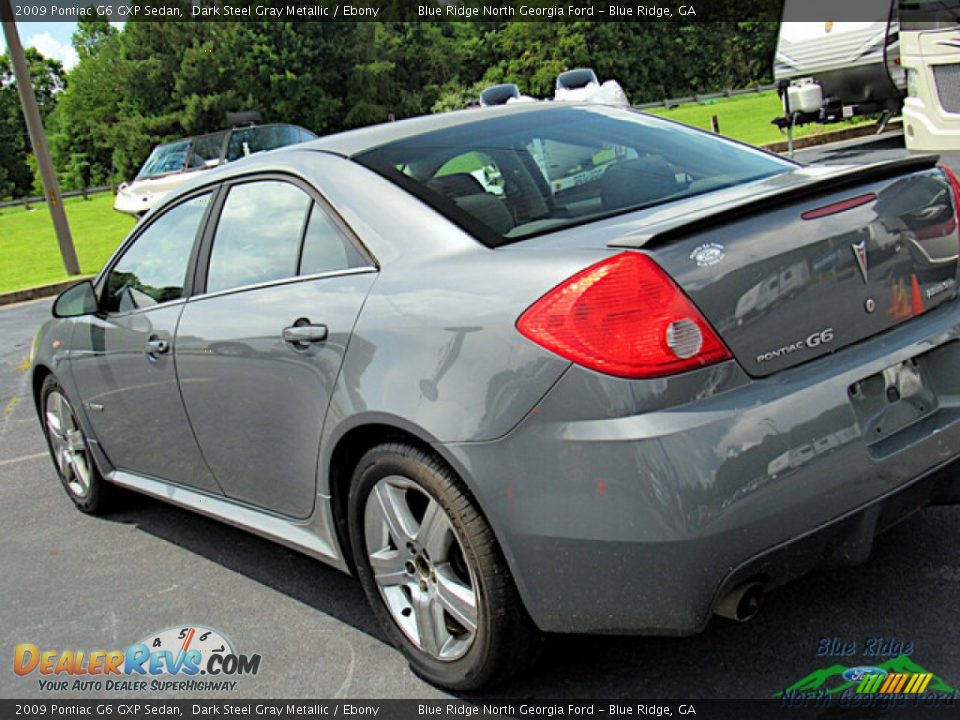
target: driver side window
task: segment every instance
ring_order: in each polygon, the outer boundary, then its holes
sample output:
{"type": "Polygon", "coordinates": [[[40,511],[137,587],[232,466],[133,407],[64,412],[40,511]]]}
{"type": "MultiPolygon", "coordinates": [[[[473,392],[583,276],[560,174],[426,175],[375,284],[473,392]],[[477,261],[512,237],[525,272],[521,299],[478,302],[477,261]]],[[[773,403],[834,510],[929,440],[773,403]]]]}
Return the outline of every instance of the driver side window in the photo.
{"type": "Polygon", "coordinates": [[[191,253],[199,227],[210,199],[210,192],[175,206],[156,219],[133,243],[109,272],[101,302],[101,309],[109,313],[126,312],[182,298],[191,253]]]}

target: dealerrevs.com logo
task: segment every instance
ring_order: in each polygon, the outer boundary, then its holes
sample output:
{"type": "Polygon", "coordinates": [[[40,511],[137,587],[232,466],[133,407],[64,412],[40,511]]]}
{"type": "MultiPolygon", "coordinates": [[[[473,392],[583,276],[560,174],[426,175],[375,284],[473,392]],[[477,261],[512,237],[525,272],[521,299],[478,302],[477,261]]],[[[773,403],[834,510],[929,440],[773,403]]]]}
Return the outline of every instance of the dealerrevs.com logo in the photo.
{"type": "Polygon", "coordinates": [[[45,691],[142,692],[173,691],[233,691],[238,684],[234,677],[257,675],[262,657],[258,654],[238,654],[229,640],[221,632],[200,626],[180,626],[150,634],[146,638],[123,649],[98,650],[49,649],[30,643],[19,643],[14,650],[14,673],[24,677],[38,676],[39,689],[45,691]]]}

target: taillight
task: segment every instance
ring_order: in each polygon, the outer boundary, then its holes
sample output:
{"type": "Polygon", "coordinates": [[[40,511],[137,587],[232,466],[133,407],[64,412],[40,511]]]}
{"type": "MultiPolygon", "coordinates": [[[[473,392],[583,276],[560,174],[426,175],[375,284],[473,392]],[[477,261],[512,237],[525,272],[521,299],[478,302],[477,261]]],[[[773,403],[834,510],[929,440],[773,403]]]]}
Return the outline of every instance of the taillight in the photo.
{"type": "Polygon", "coordinates": [[[675,374],[730,359],[730,352],[698,310],[668,275],[647,254],[625,252],[594,264],[555,287],[524,312],[517,322],[517,328],[525,337],[573,362],[607,374],[632,378],[651,378],[675,374]]]}
{"type": "MultiPolygon", "coordinates": [[[[958,232],[958,243],[960,243],[960,181],[952,171],[947,166],[939,166],[944,173],[950,183],[953,193],[954,211],[957,222],[958,232]]],[[[958,247],[958,262],[960,262],[960,247],[958,247]]]]}

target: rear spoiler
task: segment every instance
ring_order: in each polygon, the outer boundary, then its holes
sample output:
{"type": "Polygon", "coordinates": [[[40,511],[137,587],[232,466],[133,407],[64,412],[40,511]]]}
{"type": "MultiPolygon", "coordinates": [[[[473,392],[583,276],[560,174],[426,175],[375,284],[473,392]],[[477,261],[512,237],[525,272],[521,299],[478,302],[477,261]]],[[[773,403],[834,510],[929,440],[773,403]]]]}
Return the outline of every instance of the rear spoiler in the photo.
{"type": "Polygon", "coordinates": [[[898,158],[862,166],[846,167],[826,176],[810,179],[804,182],[693,211],[659,223],[652,224],[626,236],[620,237],[608,243],[610,248],[637,248],[665,242],[769,209],[788,204],[809,196],[918,171],[934,168],[939,160],[939,155],[928,154],[898,158]]]}

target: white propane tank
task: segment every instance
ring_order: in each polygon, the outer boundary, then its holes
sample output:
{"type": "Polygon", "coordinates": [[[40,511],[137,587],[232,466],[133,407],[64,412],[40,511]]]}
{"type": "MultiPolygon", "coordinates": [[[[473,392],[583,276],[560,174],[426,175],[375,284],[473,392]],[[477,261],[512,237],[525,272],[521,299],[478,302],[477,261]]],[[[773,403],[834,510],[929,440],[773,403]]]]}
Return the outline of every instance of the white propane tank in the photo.
{"type": "Polygon", "coordinates": [[[792,82],[787,89],[787,97],[789,101],[790,112],[799,112],[808,113],[820,110],[823,100],[821,86],[812,78],[803,78],[792,82]]]}

